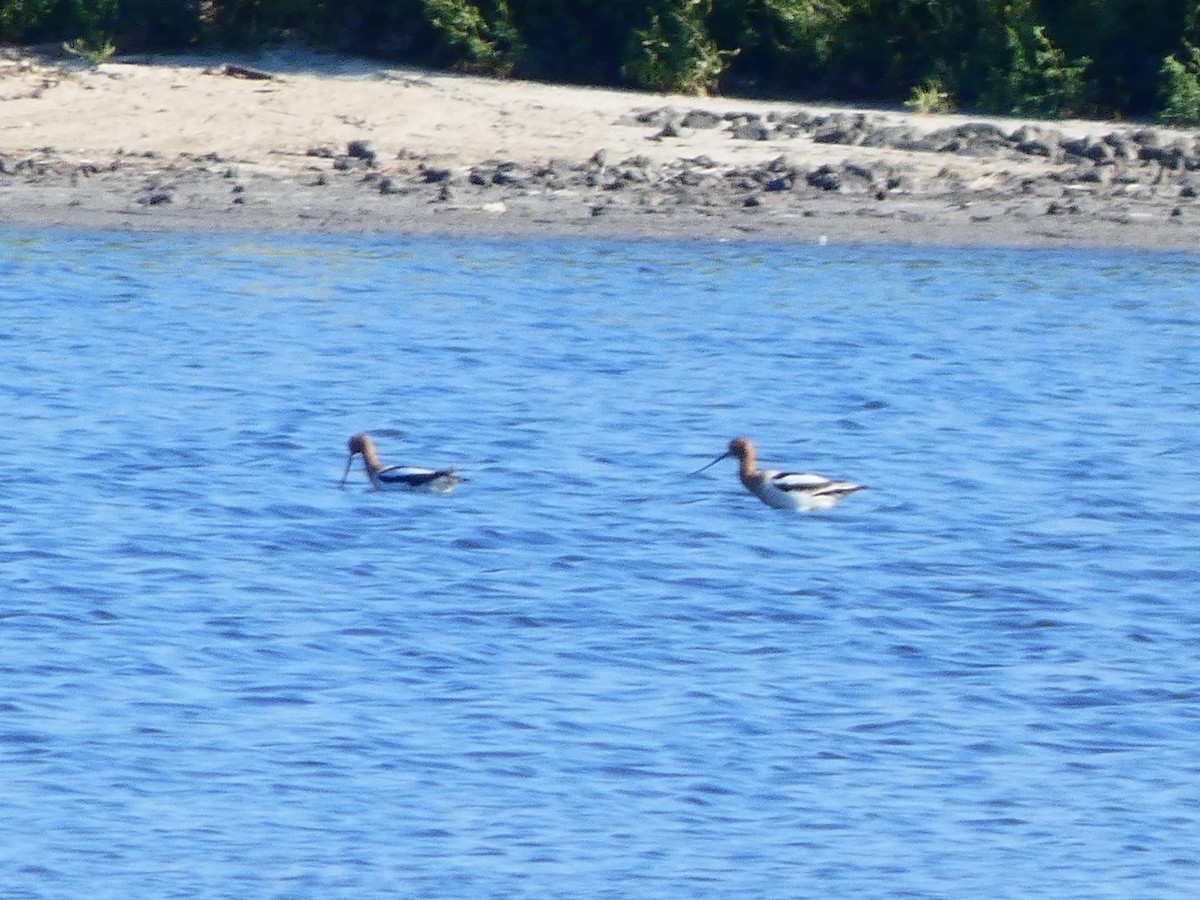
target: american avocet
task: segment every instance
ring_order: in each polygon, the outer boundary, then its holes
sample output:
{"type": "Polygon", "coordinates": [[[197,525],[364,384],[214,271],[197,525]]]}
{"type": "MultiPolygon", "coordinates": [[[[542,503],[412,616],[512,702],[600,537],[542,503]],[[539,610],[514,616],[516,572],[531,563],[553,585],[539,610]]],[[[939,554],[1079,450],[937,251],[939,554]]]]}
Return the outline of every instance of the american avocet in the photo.
{"type": "Polygon", "coordinates": [[[755,445],[746,436],[731,440],[728,451],[691,474],[696,474],[731,456],[740,460],[739,477],[746,488],[766,504],[774,508],[811,510],[831,508],[846,495],[862,489],[862,485],[844,481],[835,481],[819,475],[807,473],[788,473],[756,469],[755,445]]]}
{"type": "Polygon", "coordinates": [[[397,490],[438,493],[446,493],[466,479],[456,474],[455,468],[437,470],[410,466],[384,466],[380,463],[372,440],[368,435],[359,433],[351,437],[348,442],[349,456],[341,484],[346,482],[354,457],[361,454],[365,471],[374,489],[379,490],[397,490]]]}

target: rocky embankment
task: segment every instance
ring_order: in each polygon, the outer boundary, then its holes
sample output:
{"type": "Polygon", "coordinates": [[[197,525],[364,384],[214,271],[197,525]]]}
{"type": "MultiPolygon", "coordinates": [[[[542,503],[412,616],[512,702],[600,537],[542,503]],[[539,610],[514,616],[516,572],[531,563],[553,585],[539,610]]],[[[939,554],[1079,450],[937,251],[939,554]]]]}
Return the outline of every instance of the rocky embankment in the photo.
{"type": "Polygon", "coordinates": [[[443,184],[446,197],[463,181],[475,186],[593,192],[602,204],[604,192],[635,191],[688,205],[759,205],[765,194],[826,192],[884,200],[890,196],[920,195],[947,196],[1012,194],[1045,196],[1047,214],[1079,212],[1089,198],[1157,199],[1185,204],[1200,191],[1200,142],[1150,127],[1113,131],[1101,136],[1071,137],[1055,128],[1023,125],[1010,133],[991,123],[970,123],[929,131],[861,113],[716,114],[701,109],[683,113],[668,107],[638,114],[632,122],[655,129],[650,139],[668,142],[696,129],[720,129],[733,141],[796,142],[856,149],[855,158],[816,163],[796,159],[785,152],[763,164],[723,167],[704,155],[657,166],[644,154],[613,162],[602,151],[583,163],[553,163],[535,168],[502,161],[486,162],[458,175],[450,169],[421,167],[421,179],[443,184]],[[963,159],[993,164],[988,172],[960,165],[963,159]],[[869,150],[900,152],[874,155],[869,150]]]}

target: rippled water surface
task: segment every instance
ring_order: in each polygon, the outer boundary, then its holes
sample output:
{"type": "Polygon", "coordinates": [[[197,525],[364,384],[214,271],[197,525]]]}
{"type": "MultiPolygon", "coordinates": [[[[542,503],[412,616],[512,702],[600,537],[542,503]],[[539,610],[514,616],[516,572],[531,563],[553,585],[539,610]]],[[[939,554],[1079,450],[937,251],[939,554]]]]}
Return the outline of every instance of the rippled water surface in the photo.
{"type": "Polygon", "coordinates": [[[7,897],[1189,897],[1200,874],[1200,550],[1200,295],[1196,257],[701,244],[563,243],[6,233],[0,236],[0,572],[0,895],[7,897]],[[782,513],[744,492],[730,460],[688,478],[740,433],[754,437],[766,464],[849,478],[870,486],[828,513],[782,513]],[[370,431],[385,462],[458,466],[471,480],[448,497],[370,493],[360,469],[339,489],[348,436],[370,431]]]}

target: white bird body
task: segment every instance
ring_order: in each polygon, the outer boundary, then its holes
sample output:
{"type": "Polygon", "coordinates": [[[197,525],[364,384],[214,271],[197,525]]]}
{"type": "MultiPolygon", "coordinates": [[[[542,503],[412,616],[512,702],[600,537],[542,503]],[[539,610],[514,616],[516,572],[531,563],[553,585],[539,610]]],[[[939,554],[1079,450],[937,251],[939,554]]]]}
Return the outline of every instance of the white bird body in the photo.
{"type": "Polygon", "coordinates": [[[861,485],[845,481],[836,481],[813,473],[786,473],[763,469],[749,478],[741,477],[743,485],[765,503],[773,508],[811,510],[832,508],[847,494],[863,489],[861,485]]]}
{"type": "Polygon", "coordinates": [[[372,440],[367,434],[355,434],[348,443],[350,453],[342,479],[344,485],[355,455],[361,455],[367,477],[375,490],[435,493],[447,493],[466,479],[456,473],[455,468],[439,469],[400,465],[384,466],[380,463],[372,440]]]}
{"type": "Polygon", "coordinates": [[[739,459],[739,478],[746,488],[768,506],[780,509],[814,510],[831,508],[847,495],[863,489],[863,485],[831,479],[813,473],[792,473],[757,469],[754,443],[749,438],[741,437],[731,441],[728,451],[697,471],[701,471],[730,456],[739,459]]]}

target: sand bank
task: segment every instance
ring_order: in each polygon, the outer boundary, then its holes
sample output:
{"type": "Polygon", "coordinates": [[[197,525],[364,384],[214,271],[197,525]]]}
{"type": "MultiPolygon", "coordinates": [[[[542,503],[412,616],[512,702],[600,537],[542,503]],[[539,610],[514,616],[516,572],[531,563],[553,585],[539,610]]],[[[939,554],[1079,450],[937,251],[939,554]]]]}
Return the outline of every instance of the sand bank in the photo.
{"type": "Polygon", "coordinates": [[[120,229],[253,230],[372,233],[680,237],[999,246],[1103,246],[1154,249],[1200,249],[1200,148],[1193,133],[1100,122],[1037,122],[958,116],[932,116],[728,98],[693,98],[510,81],[406,68],[291,48],[247,57],[165,56],[123,59],[97,66],[9,50],[0,59],[0,223],[16,226],[72,226],[120,229]]]}

